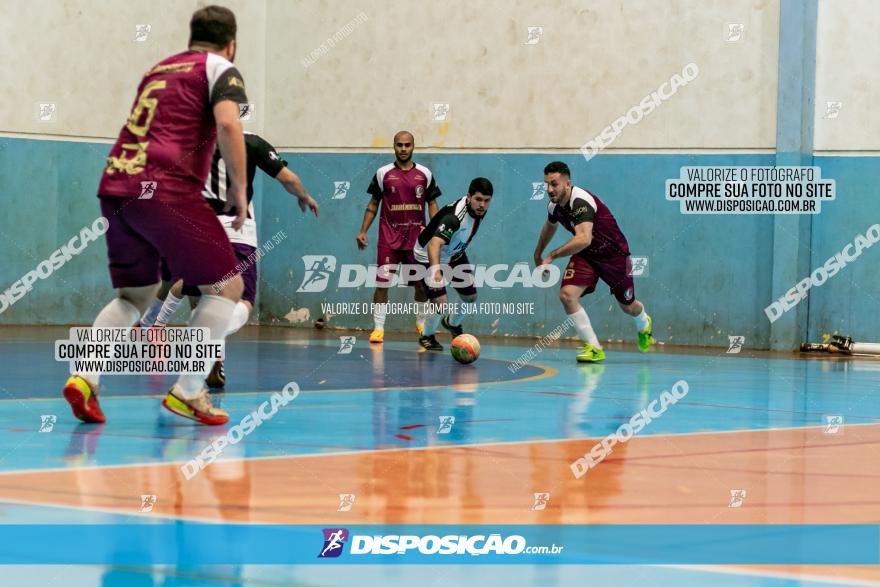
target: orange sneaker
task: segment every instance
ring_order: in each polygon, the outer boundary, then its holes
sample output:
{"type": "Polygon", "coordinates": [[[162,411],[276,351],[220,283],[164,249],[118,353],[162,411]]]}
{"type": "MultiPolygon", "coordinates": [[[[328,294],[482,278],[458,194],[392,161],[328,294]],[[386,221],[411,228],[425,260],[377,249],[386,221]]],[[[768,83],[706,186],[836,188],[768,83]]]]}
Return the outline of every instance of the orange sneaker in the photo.
{"type": "Polygon", "coordinates": [[[80,376],[74,375],[69,377],[63,389],[63,393],[64,397],[71,407],[74,416],[83,422],[92,423],[104,423],[106,418],[99,404],[97,394],[98,385],[93,388],[90,383],[80,376]]]}
{"type": "Polygon", "coordinates": [[[373,330],[369,338],[369,343],[378,343],[380,344],[384,342],[384,330],[380,330],[376,329],[377,330],[373,330]]]}

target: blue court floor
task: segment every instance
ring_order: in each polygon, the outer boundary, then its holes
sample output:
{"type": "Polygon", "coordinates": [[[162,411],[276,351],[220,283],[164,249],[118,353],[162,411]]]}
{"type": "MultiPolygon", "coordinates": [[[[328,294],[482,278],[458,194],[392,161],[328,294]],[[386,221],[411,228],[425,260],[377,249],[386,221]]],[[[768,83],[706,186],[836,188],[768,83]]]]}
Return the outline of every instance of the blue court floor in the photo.
{"type": "MultiPolygon", "coordinates": [[[[576,365],[573,341],[547,347],[520,370],[512,365],[535,341],[482,341],[482,358],[468,367],[455,363],[447,353],[427,353],[400,336],[371,349],[365,333],[250,327],[227,342],[226,389],[213,395],[236,423],[291,381],[303,392],[190,481],[178,469],[227,430],[195,426],[160,409],[173,376],[116,376],[103,379],[100,399],[108,422],[89,426],[74,419],[59,392],[68,373],[67,364],[54,361],[53,343],[68,333],[59,327],[3,328],[0,333],[0,542],[4,525],[113,524],[314,525],[328,527],[371,524],[534,525],[545,529],[568,524],[880,524],[880,423],[879,361],[750,352],[662,347],[643,355],[631,344],[610,346],[603,365],[576,365]],[[687,394],[582,478],[574,478],[569,465],[679,381],[686,381],[687,394]],[[339,341],[344,334],[358,338],[349,353],[339,341]],[[154,505],[144,512],[144,495],[155,495],[154,505]],[[346,511],[341,494],[356,495],[346,511]],[[550,493],[543,508],[534,494],[550,493]]],[[[880,584],[880,566],[812,565],[799,561],[760,566],[746,559],[736,564],[583,564],[573,557],[560,564],[351,564],[346,552],[332,564],[200,564],[183,549],[172,564],[142,565],[137,556],[118,556],[108,564],[7,565],[0,567],[0,585],[128,586],[435,585],[773,585],[880,584]]],[[[321,539],[302,556],[316,558],[321,539]]],[[[74,540],[70,550],[91,548],[74,540]]]]}

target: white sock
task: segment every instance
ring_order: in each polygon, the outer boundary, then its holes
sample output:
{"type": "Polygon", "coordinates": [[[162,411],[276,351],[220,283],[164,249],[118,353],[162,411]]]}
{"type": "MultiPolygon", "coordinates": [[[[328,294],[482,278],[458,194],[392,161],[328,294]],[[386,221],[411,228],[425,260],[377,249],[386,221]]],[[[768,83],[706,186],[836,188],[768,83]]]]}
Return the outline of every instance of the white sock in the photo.
{"type": "Polygon", "coordinates": [[[448,323],[453,326],[460,326],[467,313],[463,310],[470,307],[475,304],[472,302],[463,302],[455,306],[455,312],[448,318],[448,323]]]}
{"type": "Polygon", "coordinates": [[[648,316],[644,308],[639,315],[632,317],[636,325],[638,332],[642,332],[646,330],[649,325],[648,320],[648,316]]]}
{"type": "MultiPolygon", "coordinates": [[[[235,310],[236,302],[223,297],[212,295],[202,295],[200,302],[194,311],[188,325],[190,327],[206,327],[210,329],[211,339],[215,342],[223,341],[228,330],[235,310]]],[[[214,365],[209,360],[207,366],[203,373],[187,374],[181,374],[177,382],[185,399],[192,399],[198,396],[205,384],[204,380],[214,365]]]]}
{"type": "Polygon", "coordinates": [[[158,316],[155,320],[154,326],[161,328],[164,328],[173,317],[177,310],[183,298],[177,298],[171,293],[169,293],[160,311],[158,316]]]}
{"type": "MultiPolygon", "coordinates": [[[[121,298],[116,298],[104,307],[98,315],[93,323],[93,327],[97,328],[102,327],[119,327],[124,328],[133,326],[139,319],[140,313],[136,307],[128,301],[121,298]]],[[[85,379],[91,384],[98,385],[100,377],[100,372],[85,372],[76,374],[85,379]]]]}
{"type": "Polygon", "coordinates": [[[249,313],[250,313],[248,305],[240,301],[236,305],[233,313],[229,329],[226,334],[227,337],[233,334],[246,324],[249,318],[249,313]]]}
{"type": "Polygon", "coordinates": [[[426,312],[426,302],[416,302],[416,326],[424,328],[427,315],[426,312]]]}
{"type": "Polygon", "coordinates": [[[387,308],[387,303],[375,303],[374,306],[374,329],[384,331],[384,327],[386,318],[387,308]]]}
{"type": "Polygon", "coordinates": [[[577,312],[569,315],[573,322],[580,338],[594,347],[601,348],[601,346],[595,333],[592,328],[590,320],[582,306],[577,312]]]}
{"type": "Polygon", "coordinates": [[[144,313],[140,320],[141,327],[147,328],[153,325],[165,301],[157,298],[156,298],[144,313]]]}
{"type": "Polygon", "coordinates": [[[435,334],[439,326],[442,315],[438,312],[436,307],[431,307],[435,304],[430,303],[429,308],[426,314],[423,336],[430,336],[435,334]]]}

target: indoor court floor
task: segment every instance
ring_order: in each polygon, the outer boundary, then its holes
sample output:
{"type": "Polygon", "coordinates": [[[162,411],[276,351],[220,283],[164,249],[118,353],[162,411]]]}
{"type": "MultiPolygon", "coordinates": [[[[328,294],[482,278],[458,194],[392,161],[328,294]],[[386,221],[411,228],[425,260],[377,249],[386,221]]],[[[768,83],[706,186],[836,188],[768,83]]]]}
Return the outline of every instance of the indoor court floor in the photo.
{"type": "Polygon", "coordinates": [[[66,540],[72,557],[94,550],[118,548],[117,564],[43,565],[35,553],[35,566],[5,565],[0,585],[116,586],[445,585],[761,585],[880,584],[879,567],[848,565],[790,565],[695,564],[684,555],[661,567],[630,558],[595,564],[554,529],[587,525],[668,525],[669,539],[685,554],[702,540],[675,525],[793,526],[880,523],[880,402],[876,384],[880,362],[866,358],[802,357],[796,354],[661,347],[649,354],[638,353],[634,343],[611,345],[604,365],[577,365],[573,342],[548,347],[518,371],[509,366],[536,341],[483,339],[481,359],[469,366],[457,365],[447,353],[428,353],[399,335],[372,349],[365,333],[261,327],[246,329],[227,342],[226,390],[215,395],[235,423],[291,381],[298,383],[302,393],[190,481],[180,467],[226,430],[190,424],[166,413],[159,404],[173,377],[105,377],[101,396],[108,423],[96,426],[75,421],[60,394],[68,364],[54,361],[53,342],[68,335],[61,327],[0,328],[0,525],[67,524],[67,536],[41,536],[16,555],[66,540]],[[149,567],[138,562],[162,547],[161,541],[142,541],[139,555],[112,543],[96,543],[76,525],[167,526],[174,533],[204,530],[204,549],[222,552],[235,529],[273,525],[340,527],[372,525],[538,525],[566,549],[564,564],[458,565],[454,564],[346,565],[344,558],[317,561],[321,538],[297,555],[310,564],[210,564],[198,553],[149,567]],[[578,480],[568,466],[681,379],[687,382],[688,394],[578,480]],[[350,353],[340,345],[340,335],[358,337],[350,353]],[[535,493],[550,493],[539,506],[535,493]]]}

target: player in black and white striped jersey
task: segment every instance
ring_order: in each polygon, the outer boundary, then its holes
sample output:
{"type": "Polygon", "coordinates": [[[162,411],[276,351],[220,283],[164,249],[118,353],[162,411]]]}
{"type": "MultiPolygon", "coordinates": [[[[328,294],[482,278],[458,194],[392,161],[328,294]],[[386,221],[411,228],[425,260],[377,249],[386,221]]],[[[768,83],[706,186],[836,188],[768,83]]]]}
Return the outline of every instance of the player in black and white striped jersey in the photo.
{"type": "MultiPolygon", "coordinates": [[[[297,175],[287,168],[287,164],[270,143],[255,133],[245,132],[247,179],[247,215],[241,230],[236,230],[231,226],[238,212],[235,207],[224,212],[227,191],[230,182],[223,159],[215,152],[211,166],[211,170],[202,193],[216,213],[232,245],[244,283],[244,293],[236,306],[227,336],[237,332],[249,319],[255,300],[257,284],[257,270],[254,258],[257,246],[257,229],[253,205],[253,182],[258,168],[281,184],[287,192],[297,197],[300,208],[304,213],[308,207],[318,217],[319,206],[308,192],[297,175]]],[[[163,271],[163,287],[158,298],[145,313],[141,321],[141,327],[164,327],[175,313],[184,295],[199,296],[199,289],[180,282],[175,283],[175,277],[163,271]]],[[[210,386],[219,387],[226,383],[222,363],[218,362],[207,378],[210,386]]]]}

